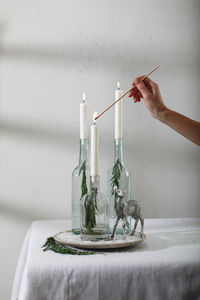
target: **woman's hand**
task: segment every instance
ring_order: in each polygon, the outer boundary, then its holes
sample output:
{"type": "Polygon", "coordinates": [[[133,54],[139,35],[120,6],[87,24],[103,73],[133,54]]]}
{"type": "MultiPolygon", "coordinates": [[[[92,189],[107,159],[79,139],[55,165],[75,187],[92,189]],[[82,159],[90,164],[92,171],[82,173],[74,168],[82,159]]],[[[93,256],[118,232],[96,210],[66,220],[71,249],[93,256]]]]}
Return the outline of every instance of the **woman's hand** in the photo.
{"type": "Polygon", "coordinates": [[[134,97],[134,102],[140,102],[143,97],[145,105],[150,112],[153,117],[164,123],[174,130],[188,139],[199,146],[200,146],[200,122],[191,119],[179,113],[174,111],[167,108],[163,102],[161,94],[159,88],[158,84],[154,82],[148,78],[142,81],[140,80],[145,76],[142,76],[135,79],[132,84],[135,88],[129,92],[129,97],[134,97]]]}
{"type": "Polygon", "coordinates": [[[158,84],[152,81],[151,79],[147,78],[145,80],[141,81],[141,79],[145,76],[141,76],[133,80],[135,81],[133,81],[132,85],[136,87],[129,93],[129,97],[133,97],[134,99],[134,103],[142,101],[141,100],[142,97],[147,108],[155,119],[158,119],[160,114],[164,112],[167,108],[164,104],[162,98],[159,88],[158,84]]]}

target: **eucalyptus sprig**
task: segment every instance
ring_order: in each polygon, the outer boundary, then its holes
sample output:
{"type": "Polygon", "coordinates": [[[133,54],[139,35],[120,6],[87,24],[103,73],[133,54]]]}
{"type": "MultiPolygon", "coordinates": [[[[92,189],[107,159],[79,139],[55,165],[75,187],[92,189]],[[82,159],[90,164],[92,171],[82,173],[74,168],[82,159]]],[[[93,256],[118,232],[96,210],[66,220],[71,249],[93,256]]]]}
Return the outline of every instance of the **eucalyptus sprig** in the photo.
{"type": "Polygon", "coordinates": [[[88,190],[87,185],[86,170],[86,161],[84,161],[81,166],[79,172],[79,176],[80,176],[82,172],[82,176],[81,189],[81,199],[86,193],[87,195],[88,190]]]}
{"type": "Polygon", "coordinates": [[[115,201],[117,196],[117,195],[115,191],[114,192],[114,188],[116,185],[118,189],[120,185],[120,181],[121,173],[123,167],[119,159],[120,158],[118,158],[115,163],[112,170],[112,175],[110,180],[111,182],[111,192],[112,190],[111,194],[115,196],[115,201]]]}
{"type": "MultiPolygon", "coordinates": [[[[116,203],[117,197],[117,193],[114,189],[114,188],[116,185],[119,190],[120,184],[120,182],[121,172],[123,168],[123,167],[119,159],[120,158],[118,158],[115,163],[112,170],[112,175],[110,180],[111,182],[111,195],[114,195],[114,208],[116,211],[116,203]]],[[[130,229],[130,225],[128,221],[126,222],[126,226],[129,232],[130,229]]]]}
{"type": "Polygon", "coordinates": [[[90,233],[92,230],[96,225],[96,219],[95,215],[96,215],[95,211],[97,208],[97,188],[92,188],[91,190],[91,194],[86,196],[84,205],[85,207],[85,226],[88,230],[90,233]]]}
{"type": "Polygon", "coordinates": [[[111,184],[112,190],[112,194],[114,194],[114,189],[113,191],[114,186],[117,186],[118,189],[119,187],[120,182],[119,184],[119,182],[121,174],[122,169],[123,167],[119,159],[120,158],[118,158],[115,163],[112,170],[111,184]]]}
{"type": "Polygon", "coordinates": [[[63,246],[59,244],[57,244],[54,238],[55,237],[48,237],[44,245],[42,247],[44,252],[48,250],[54,251],[54,252],[62,254],[82,255],[90,255],[97,254],[97,252],[91,251],[87,251],[83,250],[68,246],[63,246]]]}
{"type": "Polygon", "coordinates": [[[88,191],[87,185],[86,170],[86,161],[84,161],[81,166],[79,172],[79,177],[82,173],[81,192],[81,200],[83,196],[86,195],[84,202],[85,210],[85,226],[89,232],[92,232],[92,229],[96,226],[95,209],[97,209],[97,203],[96,199],[97,195],[97,190],[96,188],[92,188],[91,190],[91,194],[89,195],[87,195],[88,191]]]}

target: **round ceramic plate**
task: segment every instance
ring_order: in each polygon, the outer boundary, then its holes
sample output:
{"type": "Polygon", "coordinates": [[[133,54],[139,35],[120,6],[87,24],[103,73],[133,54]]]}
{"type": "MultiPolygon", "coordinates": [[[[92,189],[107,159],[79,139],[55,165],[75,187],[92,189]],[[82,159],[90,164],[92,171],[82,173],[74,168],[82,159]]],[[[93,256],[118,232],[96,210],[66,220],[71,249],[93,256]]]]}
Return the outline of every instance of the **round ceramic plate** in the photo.
{"type": "Polygon", "coordinates": [[[146,237],[146,235],[145,234],[142,238],[140,234],[141,233],[136,232],[135,235],[131,236],[127,236],[124,240],[122,235],[116,235],[113,240],[103,241],[105,240],[95,241],[82,241],[80,235],[75,234],[70,231],[65,231],[63,232],[57,233],[54,237],[55,241],[61,245],[74,247],[82,249],[110,249],[119,248],[130,247],[138,244],[144,241],[146,237]]]}

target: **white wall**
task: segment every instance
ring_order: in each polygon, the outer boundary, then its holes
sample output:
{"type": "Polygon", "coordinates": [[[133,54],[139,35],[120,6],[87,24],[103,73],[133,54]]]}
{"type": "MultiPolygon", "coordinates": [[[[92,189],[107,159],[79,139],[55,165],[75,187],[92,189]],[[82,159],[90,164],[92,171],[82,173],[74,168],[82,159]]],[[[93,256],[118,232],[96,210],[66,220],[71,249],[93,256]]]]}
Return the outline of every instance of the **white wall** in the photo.
{"type": "MultiPolygon", "coordinates": [[[[162,1],[151,0],[134,1],[128,0],[93,1],[45,0],[0,0],[0,134],[0,220],[1,236],[0,277],[5,279],[0,281],[1,299],[9,299],[17,259],[25,233],[32,220],[70,218],[70,185],[71,173],[78,160],[79,124],[79,103],[84,90],[86,93],[90,116],[94,110],[101,112],[112,100],[118,79],[124,91],[128,89],[134,77],[148,72],[155,66],[159,64],[161,68],[150,77],[158,82],[165,102],[169,107],[195,119],[199,119],[200,95],[199,80],[200,76],[199,59],[200,41],[199,30],[200,2],[193,0],[162,1]]],[[[125,159],[132,173],[134,197],[139,200],[145,217],[199,217],[200,212],[199,159],[199,148],[152,118],[145,108],[143,103],[134,104],[126,98],[124,104],[125,159]]],[[[105,174],[113,159],[114,110],[110,110],[99,121],[99,129],[101,136],[100,162],[101,166],[102,188],[105,192],[105,174]]]]}

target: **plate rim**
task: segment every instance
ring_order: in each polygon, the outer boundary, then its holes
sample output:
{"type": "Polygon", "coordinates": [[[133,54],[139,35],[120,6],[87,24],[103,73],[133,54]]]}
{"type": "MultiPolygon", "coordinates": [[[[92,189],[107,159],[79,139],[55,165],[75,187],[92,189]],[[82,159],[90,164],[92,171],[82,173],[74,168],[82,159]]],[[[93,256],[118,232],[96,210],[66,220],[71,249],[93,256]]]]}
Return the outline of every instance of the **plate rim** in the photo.
{"type": "MultiPolygon", "coordinates": [[[[66,230],[57,233],[53,236],[56,242],[64,246],[68,246],[83,249],[111,249],[122,248],[126,248],[131,247],[138,244],[142,242],[146,239],[146,235],[145,233],[143,237],[140,237],[140,239],[132,241],[129,240],[129,241],[124,240],[124,243],[121,242],[119,243],[118,244],[116,240],[116,244],[105,244],[107,243],[95,245],[95,241],[94,244],[85,244],[87,243],[81,244],[81,243],[79,244],[71,242],[66,242],[61,240],[56,236],[62,233],[68,232],[72,232],[72,230],[66,230]]],[[[140,232],[135,232],[138,233],[140,232]]]]}

